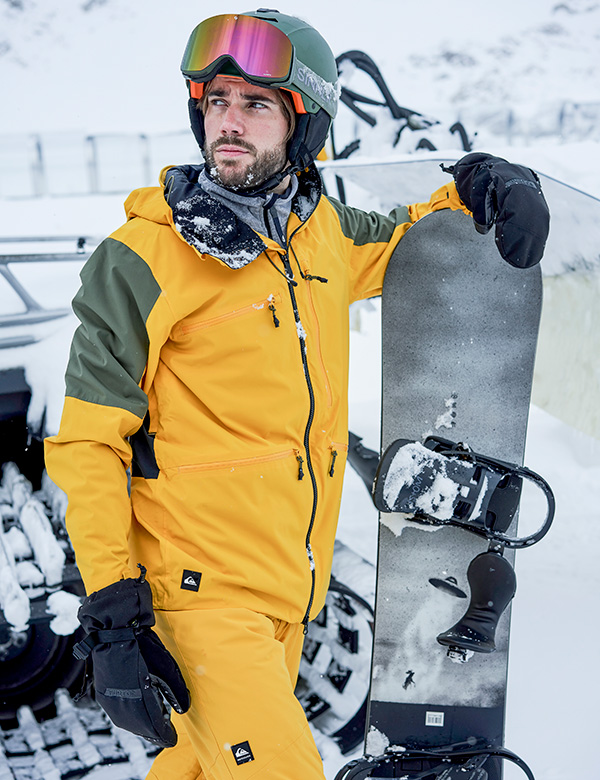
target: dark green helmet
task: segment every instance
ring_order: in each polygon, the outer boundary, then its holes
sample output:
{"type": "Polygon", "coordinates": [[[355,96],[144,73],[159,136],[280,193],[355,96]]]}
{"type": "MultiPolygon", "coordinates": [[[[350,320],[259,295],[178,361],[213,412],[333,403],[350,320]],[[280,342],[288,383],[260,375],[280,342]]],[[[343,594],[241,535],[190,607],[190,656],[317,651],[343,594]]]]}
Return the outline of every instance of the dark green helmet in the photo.
{"type": "Polygon", "coordinates": [[[190,113],[192,128],[200,146],[204,146],[204,122],[196,103],[203,90],[202,85],[220,74],[239,75],[250,83],[269,88],[290,91],[296,114],[296,129],[288,144],[288,158],[294,171],[300,170],[313,162],[324,145],[337,110],[338,96],[338,74],[334,55],[324,38],[309,23],[267,8],[241,14],[211,17],[196,27],[189,39],[181,66],[182,72],[188,83],[190,94],[190,113]]]}
{"type": "Polygon", "coordinates": [[[338,101],[338,74],[335,58],[328,44],[315,28],[298,18],[265,9],[260,9],[254,12],[247,12],[247,16],[264,19],[281,30],[291,42],[294,52],[294,59],[289,77],[284,84],[273,84],[273,86],[283,87],[300,94],[306,113],[316,113],[323,108],[332,120],[336,117],[338,101]]]}

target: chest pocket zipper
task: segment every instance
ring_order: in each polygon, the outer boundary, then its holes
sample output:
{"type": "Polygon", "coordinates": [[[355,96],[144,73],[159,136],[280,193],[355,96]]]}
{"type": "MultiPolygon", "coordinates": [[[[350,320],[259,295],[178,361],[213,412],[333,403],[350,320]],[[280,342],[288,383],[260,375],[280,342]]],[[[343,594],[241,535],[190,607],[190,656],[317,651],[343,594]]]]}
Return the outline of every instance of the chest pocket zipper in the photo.
{"type": "Polygon", "coordinates": [[[275,300],[275,296],[271,295],[268,300],[268,307],[272,314],[274,325],[277,329],[280,325],[280,322],[277,316],[276,311],[274,300],[275,300]]]}
{"type": "Polygon", "coordinates": [[[252,466],[284,459],[296,454],[297,450],[289,449],[279,452],[266,454],[247,458],[191,464],[184,464],[165,468],[164,471],[180,474],[203,472],[208,472],[218,470],[225,470],[234,471],[239,468],[247,466],[252,466]]]}
{"type": "Polygon", "coordinates": [[[209,319],[181,326],[181,333],[185,335],[221,324],[254,311],[260,311],[267,308],[272,314],[275,327],[279,327],[279,320],[276,315],[275,304],[280,302],[281,298],[281,294],[270,294],[268,297],[254,303],[209,319]]]}

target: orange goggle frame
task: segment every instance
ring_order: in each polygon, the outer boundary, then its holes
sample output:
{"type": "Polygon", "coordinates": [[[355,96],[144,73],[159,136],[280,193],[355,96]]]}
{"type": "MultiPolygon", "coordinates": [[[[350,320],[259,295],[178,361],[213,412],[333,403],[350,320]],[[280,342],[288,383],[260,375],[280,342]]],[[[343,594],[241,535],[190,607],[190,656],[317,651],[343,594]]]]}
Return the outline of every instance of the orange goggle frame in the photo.
{"type": "MultiPolygon", "coordinates": [[[[302,114],[307,113],[301,95],[294,91],[284,88],[283,88],[291,97],[296,113],[302,114]]],[[[201,99],[204,94],[205,82],[198,83],[200,82],[188,81],[190,96],[195,99],[201,99]]],[[[237,78],[242,79],[242,77],[238,77],[227,74],[227,78],[237,78]]]]}

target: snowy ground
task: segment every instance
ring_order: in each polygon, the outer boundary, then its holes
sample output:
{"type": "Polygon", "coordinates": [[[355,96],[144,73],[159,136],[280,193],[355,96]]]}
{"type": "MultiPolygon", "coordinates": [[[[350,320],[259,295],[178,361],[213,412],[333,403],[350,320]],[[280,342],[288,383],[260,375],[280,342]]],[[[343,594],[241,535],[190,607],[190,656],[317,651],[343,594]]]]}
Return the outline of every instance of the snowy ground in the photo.
{"type": "MultiPolygon", "coordinates": [[[[353,48],[364,49],[378,61],[400,103],[441,118],[456,118],[456,110],[479,131],[479,143],[489,151],[522,161],[600,198],[600,129],[593,119],[587,132],[584,111],[575,111],[561,138],[556,124],[566,103],[591,106],[600,101],[598,70],[599,6],[592,3],[506,0],[501,4],[429,2],[426,7],[374,0],[366,10],[339,12],[338,5],[304,1],[302,13],[320,27],[337,53],[353,48]],[[509,135],[506,114],[510,106],[516,118],[509,135]]],[[[594,758],[600,674],[598,661],[599,629],[596,621],[600,574],[597,560],[600,541],[600,443],[534,407],[531,414],[526,463],[552,483],[557,499],[557,515],[551,534],[538,547],[517,553],[518,594],[514,601],[509,676],[506,745],[528,760],[538,780],[600,779],[594,758]]],[[[166,11],[158,0],[144,3],[142,13],[123,0],[67,1],[50,10],[39,1],[5,4],[0,11],[0,102],[9,109],[3,116],[2,133],[53,131],[163,131],[186,127],[185,107],[176,67],[188,30],[203,16],[224,11],[221,3],[204,0],[200,14],[196,3],[181,2],[166,11]],[[105,54],[108,35],[113,42],[109,59],[105,54]],[[21,16],[18,6],[23,4],[28,17],[21,16]]],[[[86,234],[104,236],[122,221],[121,195],[114,197],[7,199],[0,203],[0,235],[86,234]]],[[[352,332],[350,427],[375,449],[379,441],[379,354],[378,307],[360,310],[360,329],[352,332]]],[[[50,424],[58,416],[69,325],[54,334],[52,346],[20,356],[2,349],[0,368],[24,363],[42,394],[36,398],[37,410],[48,404],[50,424]]],[[[376,559],[377,518],[362,484],[350,469],[346,475],[339,538],[369,561],[376,559]]],[[[330,741],[321,741],[328,780],[332,780],[344,760],[330,741]]],[[[69,297],[73,278],[57,290],[46,284],[46,293],[69,297]]],[[[120,780],[123,766],[102,772],[102,780],[120,780]]],[[[293,2],[279,2],[281,11],[298,12],[293,2]]],[[[509,766],[505,776],[511,780],[523,775],[509,766]]],[[[574,323],[587,312],[573,311],[574,323]]]]}

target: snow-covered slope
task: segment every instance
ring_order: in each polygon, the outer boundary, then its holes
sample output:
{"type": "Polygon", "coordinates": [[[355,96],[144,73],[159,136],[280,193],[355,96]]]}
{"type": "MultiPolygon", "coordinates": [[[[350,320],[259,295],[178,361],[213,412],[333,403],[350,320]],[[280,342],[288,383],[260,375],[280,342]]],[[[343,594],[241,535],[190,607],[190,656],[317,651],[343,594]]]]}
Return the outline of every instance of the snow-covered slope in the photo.
{"type": "MultiPolygon", "coordinates": [[[[519,129],[533,136],[553,130],[561,105],[600,102],[600,62],[598,58],[600,6],[593,0],[507,0],[495,4],[464,0],[453,5],[442,0],[431,0],[425,5],[373,0],[367,6],[340,9],[339,5],[308,0],[300,6],[291,0],[277,2],[280,11],[299,14],[317,26],[330,42],[336,55],[351,49],[362,49],[377,60],[399,103],[435,116],[459,112],[481,127],[484,119],[495,116],[502,125],[501,115],[512,109],[519,129]]],[[[149,131],[187,127],[185,91],[176,67],[190,30],[203,16],[237,10],[217,0],[203,0],[202,4],[186,1],[168,5],[156,0],[137,5],[124,0],[65,0],[50,4],[41,0],[4,0],[0,7],[0,103],[3,107],[2,133],[83,129],[88,132],[149,131]]],[[[598,137],[598,123],[589,132],[598,137]]]]}

